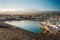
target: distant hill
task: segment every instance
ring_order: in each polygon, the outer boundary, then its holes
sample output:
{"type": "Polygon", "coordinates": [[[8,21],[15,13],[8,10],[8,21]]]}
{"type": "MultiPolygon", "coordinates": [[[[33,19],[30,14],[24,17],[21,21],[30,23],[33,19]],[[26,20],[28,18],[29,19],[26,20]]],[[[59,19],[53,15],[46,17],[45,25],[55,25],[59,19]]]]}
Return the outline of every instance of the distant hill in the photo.
{"type": "Polygon", "coordinates": [[[56,13],[60,15],[60,11],[43,11],[32,9],[1,9],[0,11],[0,15],[3,14],[8,15],[6,14],[11,15],[20,15],[18,14],[22,15],[20,14],[26,14],[30,15],[35,14],[52,14],[50,13],[56,14],[56,13]]]}

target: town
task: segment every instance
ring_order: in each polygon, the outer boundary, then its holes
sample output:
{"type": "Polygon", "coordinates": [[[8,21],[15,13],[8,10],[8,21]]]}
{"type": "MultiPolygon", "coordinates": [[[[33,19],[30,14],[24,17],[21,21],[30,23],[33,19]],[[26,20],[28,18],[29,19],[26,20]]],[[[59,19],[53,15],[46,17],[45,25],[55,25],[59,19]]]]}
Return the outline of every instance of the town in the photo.
{"type": "MultiPolygon", "coordinates": [[[[57,12],[54,11],[50,12],[40,13],[36,13],[32,14],[34,13],[30,14],[17,14],[16,16],[16,12],[14,15],[12,11],[11,14],[8,14],[10,12],[7,12],[7,14],[1,14],[3,13],[0,14],[0,21],[4,21],[13,20],[33,20],[38,21],[42,21],[53,18],[58,18],[56,19],[60,20],[60,12],[59,11],[57,12]]],[[[17,11],[17,13],[18,13],[18,12],[17,11]]]]}

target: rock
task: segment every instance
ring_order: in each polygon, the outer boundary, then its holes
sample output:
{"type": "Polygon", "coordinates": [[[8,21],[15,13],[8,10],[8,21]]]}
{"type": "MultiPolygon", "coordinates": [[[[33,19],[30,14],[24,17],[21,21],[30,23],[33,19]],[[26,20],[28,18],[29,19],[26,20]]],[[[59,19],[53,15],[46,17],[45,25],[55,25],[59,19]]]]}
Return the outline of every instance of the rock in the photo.
{"type": "Polygon", "coordinates": [[[20,28],[13,29],[11,28],[2,28],[4,27],[0,28],[0,40],[59,40],[60,38],[60,33],[55,34],[57,35],[53,34],[49,35],[41,33],[33,33],[20,28]]]}

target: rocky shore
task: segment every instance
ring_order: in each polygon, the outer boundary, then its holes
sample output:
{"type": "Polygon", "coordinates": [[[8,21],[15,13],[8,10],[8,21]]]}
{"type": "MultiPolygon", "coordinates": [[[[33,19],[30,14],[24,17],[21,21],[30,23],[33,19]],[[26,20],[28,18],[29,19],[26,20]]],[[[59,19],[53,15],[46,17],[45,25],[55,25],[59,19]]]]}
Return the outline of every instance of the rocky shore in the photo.
{"type": "Polygon", "coordinates": [[[33,33],[19,28],[15,28],[15,29],[7,27],[9,28],[6,28],[2,27],[4,26],[0,26],[1,27],[0,30],[0,40],[60,40],[60,33],[54,34],[49,35],[41,33],[33,33]]]}
{"type": "Polygon", "coordinates": [[[53,34],[50,35],[39,33],[38,34],[26,31],[27,30],[19,29],[14,29],[4,28],[0,28],[0,40],[60,40],[60,33],[57,33],[55,36],[54,34],[52,35],[53,34]]]}

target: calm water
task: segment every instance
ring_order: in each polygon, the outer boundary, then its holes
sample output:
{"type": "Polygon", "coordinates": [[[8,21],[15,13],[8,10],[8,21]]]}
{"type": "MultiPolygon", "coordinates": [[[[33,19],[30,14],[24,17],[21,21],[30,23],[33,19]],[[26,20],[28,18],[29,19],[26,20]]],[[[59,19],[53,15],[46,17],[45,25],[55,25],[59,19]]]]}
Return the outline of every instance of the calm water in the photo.
{"type": "Polygon", "coordinates": [[[8,21],[4,22],[15,26],[23,29],[29,31],[36,33],[37,33],[41,32],[40,23],[42,22],[38,21],[34,21],[28,20],[23,20],[21,21],[8,21]]]}

